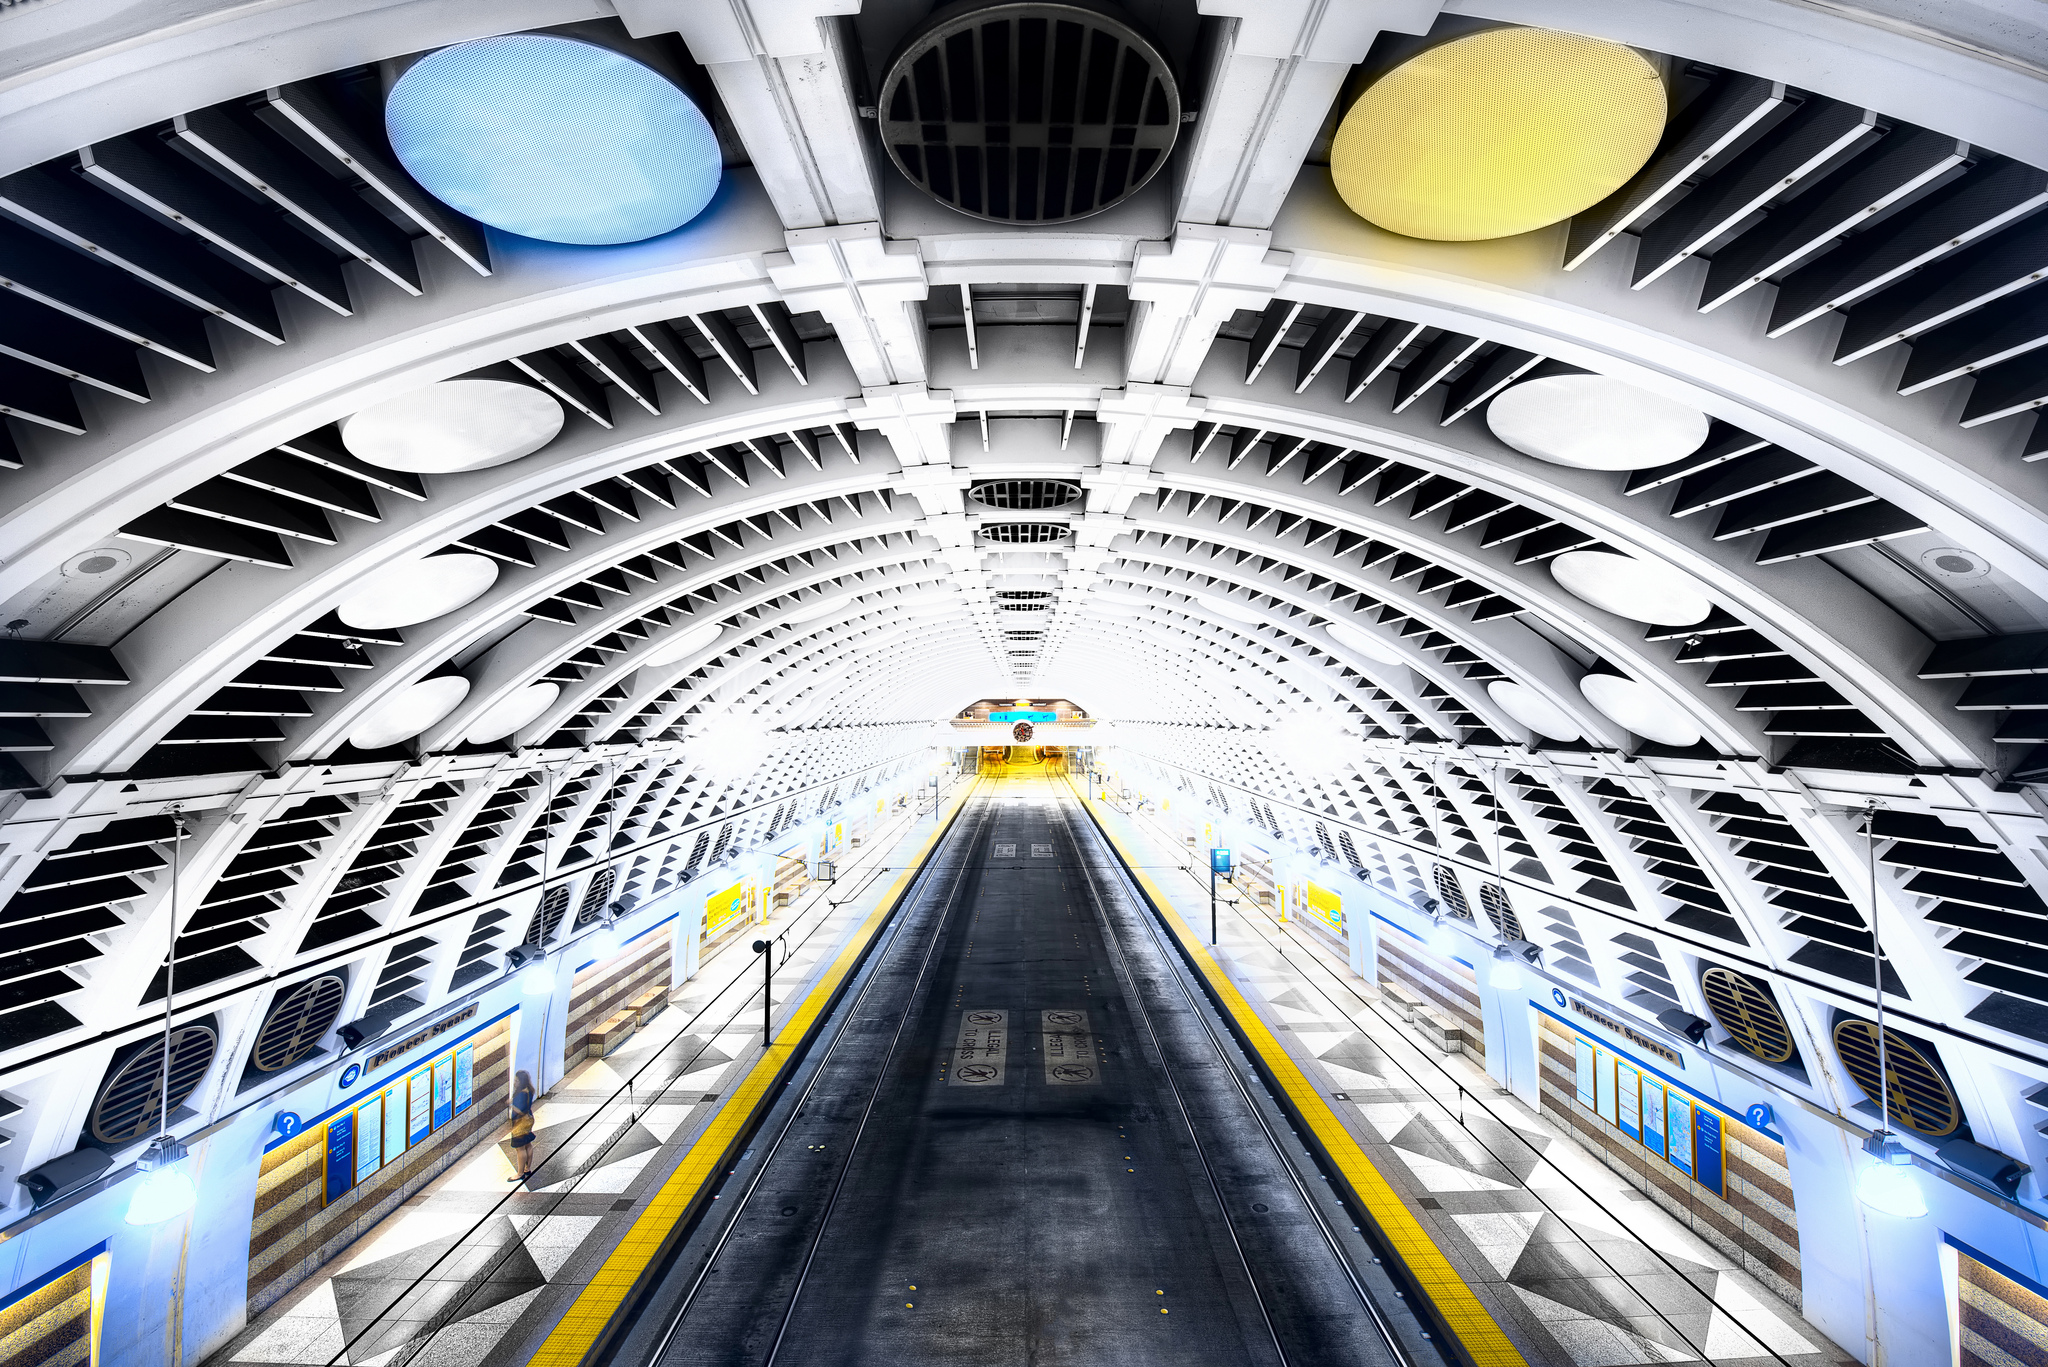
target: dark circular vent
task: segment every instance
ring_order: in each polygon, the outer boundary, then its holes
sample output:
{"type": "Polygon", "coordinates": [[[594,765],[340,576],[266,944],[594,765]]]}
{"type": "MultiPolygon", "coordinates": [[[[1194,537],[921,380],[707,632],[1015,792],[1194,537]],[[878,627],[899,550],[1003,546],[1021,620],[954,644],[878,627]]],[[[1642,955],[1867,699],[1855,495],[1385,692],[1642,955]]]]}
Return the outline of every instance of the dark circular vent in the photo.
{"type": "Polygon", "coordinates": [[[579,928],[602,919],[606,906],[610,899],[616,878],[615,871],[607,866],[592,877],[579,907],[575,925],[579,928]]]}
{"type": "Polygon", "coordinates": [[[1880,1088],[1876,1027],[1869,1021],[1847,1017],[1836,1024],[1833,1033],[1834,1047],[1845,1069],[1865,1096],[1875,1102],[1881,1091],[1887,1096],[1886,1109],[1893,1121],[1924,1135],[1937,1138],[1951,1136],[1963,1125],[1961,1108],[1945,1077],[1928,1054],[1901,1035],[1888,1029],[1883,1033],[1889,1074],[1886,1086],[1880,1088]]]}
{"type": "Polygon", "coordinates": [[[1714,966],[1702,972],[1701,985],[1709,1010],[1721,1028],[1743,1049],[1762,1060],[1774,1063],[1791,1062],[1796,1052],[1790,1027],[1763,984],[1725,967],[1714,966]]]}
{"type": "Polygon", "coordinates": [[[1049,480],[999,480],[978,484],[969,491],[969,498],[990,508],[1024,511],[1054,509],[1082,500],[1084,492],[1079,485],[1065,481],[1049,480]]]}
{"type": "Polygon", "coordinates": [[[903,45],[883,81],[878,114],[883,143],[899,170],[934,198],[965,213],[996,222],[1061,222],[1101,212],[1133,193],[1162,168],[1179,132],[1180,104],[1173,76],[1159,51],[1125,24],[1073,4],[1015,3],[943,10],[903,45]]]}
{"type": "Polygon", "coordinates": [[[1042,639],[1045,633],[1038,629],[1011,629],[1004,631],[1003,635],[1007,640],[1017,641],[1042,639]]]}
{"type": "Polygon", "coordinates": [[[1039,601],[1049,600],[1055,597],[1054,592],[1047,590],[999,590],[992,595],[996,600],[1006,602],[1039,601]]]}
{"type": "MultiPolygon", "coordinates": [[[[95,1143],[119,1146],[149,1137],[161,1129],[164,1080],[165,1041],[158,1037],[135,1052],[108,1077],[88,1116],[88,1133],[95,1143]]],[[[189,1097],[203,1079],[217,1049],[218,1035],[210,1025],[189,1025],[173,1031],[170,1047],[169,1107],[173,1112],[189,1097]]]]}
{"type": "Polygon", "coordinates": [[[1066,525],[1055,523],[1001,523],[982,526],[981,530],[986,539],[992,542],[1007,544],[1042,544],[1058,541],[1070,535],[1070,530],[1066,525]]]}
{"type": "Polygon", "coordinates": [[[999,610],[1011,612],[1036,612],[1049,610],[1051,604],[1040,602],[1026,602],[1004,601],[997,604],[999,610]]]}
{"type": "Polygon", "coordinates": [[[275,1073],[292,1067],[310,1055],[333,1024],[342,1007],[346,981],[338,974],[329,974],[290,987],[276,997],[260,1029],[250,1059],[251,1066],[261,1073],[275,1073]]]}
{"type": "Polygon", "coordinates": [[[1479,895],[1481,904],[1497,932],[1503,939],[1520,941],[1527,939],[1517,915],[1512,906],[1506,891],[1499,883],[1483,882],[1480,887],[1479,895]]]}

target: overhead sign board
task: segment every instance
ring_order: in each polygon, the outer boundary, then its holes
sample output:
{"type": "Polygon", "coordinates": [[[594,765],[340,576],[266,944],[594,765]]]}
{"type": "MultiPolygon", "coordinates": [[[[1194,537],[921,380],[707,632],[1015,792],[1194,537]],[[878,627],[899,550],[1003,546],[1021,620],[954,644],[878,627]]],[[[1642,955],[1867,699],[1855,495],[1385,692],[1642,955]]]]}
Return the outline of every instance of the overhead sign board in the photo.
{"type": "Polygon", "coordinates": [[[1004,724],[1017,722],[1052,723],[1058,720],[1058,714],[1052,710],[1030,709],[1011,709],[990,712],[989,720],[994,723],[1004,724]]]}

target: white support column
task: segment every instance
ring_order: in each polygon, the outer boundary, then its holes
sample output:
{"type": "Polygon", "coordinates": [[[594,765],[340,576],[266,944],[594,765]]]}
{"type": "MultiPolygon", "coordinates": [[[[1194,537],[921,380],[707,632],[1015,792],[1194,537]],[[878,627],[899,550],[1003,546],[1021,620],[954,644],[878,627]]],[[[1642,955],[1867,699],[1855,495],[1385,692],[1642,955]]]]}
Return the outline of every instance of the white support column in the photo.
{"type": "Polygon", "coordinates": [[[1365,57],[1380,31],[1420,34],[1430,30],[1442,0],[1197,0],[1200,14],[1236,20],[1217,47],[1205,84],[1206,93],[1179,185],[1178,219],[1185,223],[1228,224],[1251,228],[1270,228],[1351,68],[1365,57]]]}
{"type": "Polygon", "coordinates": [[[694,57],[706,67],[762,181],[787,228],[878,222],[881,210],[875,172],[853,102],[850,68],[860,55],[846,51],[833,16],[857,13],[862,0],[616,0],[616,10],[634,37],[679,31],[694,57]]]}
{"type": "Polygon", "coordinates": [[[1100,471],[1084,473],[1084,484],[1120,490],[1128,486],[1130,492],[1094,499],[1098,511],[1124,512],[1138,488],[1150,481],[1146,473],[1167,436],[1177,430],[1187,430],[1203,418],[1208,400],[1193,397],[1188,386],[1131,382],[1121,389],[1102,391],[1095,417],[1104,430],[1100,471]]]}
{"type": "Polygon", "coordinates": [[[788,251],[767,254],[767,271],[793,312],[818,312],[832,325],[859,380],[866,386],[921,385],[928,377],[926,347],[927,332],[919,305],[930,289],[917,242],[888,242],[876,222],[796,229],[786,233],[788,251]]]}
{"type": "Polygon", "coordinates": [[[1193,382],[1219,327],[1238,309],[1264,309],[1292,265],[1292,254],[1269,250],[1271,234],[1267,231],[1181,222],[1171,243],[1139,242],[1129,288],[1133,309],[1126,337],[1126,373],[1130,382],[1186,386],[1193,382]]]}

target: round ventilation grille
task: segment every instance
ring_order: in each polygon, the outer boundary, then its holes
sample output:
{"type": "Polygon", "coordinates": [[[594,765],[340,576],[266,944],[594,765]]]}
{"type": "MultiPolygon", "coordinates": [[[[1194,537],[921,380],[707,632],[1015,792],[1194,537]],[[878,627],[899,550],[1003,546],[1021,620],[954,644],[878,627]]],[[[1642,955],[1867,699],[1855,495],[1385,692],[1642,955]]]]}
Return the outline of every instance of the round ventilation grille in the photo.
{"type": "Polygon", "coordinates": [[[607,867],[599,871],[591,880],[580,903],[575,924],[579,928],[602,919],[606,905],[610,899],[616,876],[613,868],[607,867]]]}
{"type": "Polygon", "coordinates": [[[1718,1024],[1741,1047],[1763,1061],[1777,1063],[1792,1061],[1796,1052],[1790,1028],[1773,999],[1760,983],[1732,970],[1717,965],[1702,972],[1701,985],[1709,1009],[1718,1024]]]}
{"type": "Polygon", "coordinates": [[[882,141],[896,167],[933,198],[972,216],[998,222],[1062,222],[1103,211],[1135,192],[1162,168],[1180,129],[1179,93],[1163,56],[1143,37],[1110,17],[1073,5],[1016,2],[959,12],[945,12],[905,43],[884,77],[878,113],[882,141]]]}
{"type": "MultiPolygon", "coordinates": [[[[88,1116],[88,1132],[97,1144],[122,1145],[151,1136],[161,1128],[164,1079],[165,1042],[156,1038],[132,1055],[106,1081],[88,1116]]],[[[174,1112],[198,1086],[211,1063],[217,1047],[217,1033],[208,1025],[189,1025],[173,1031],[170,1048],[169,1108],[174,1112]]]]}
{"type": "Polygon", "coordinates": [[[274,1001],[259,1032],[251,1056],[251,1064],[258,1072],[273,1073],[290,1068],[310,1055],[333,1024],[343,1004],[345,981],[338,975],[329,975],[306,981],[284,991],[274,1001]]]}
{"type": "MultiPolygon", "coordinates": [[[[1962,1125],[1961,1109],[1945,1078],[1928,1055],[1901,1035],[1886,1029],[1885,1044],[1889,1072],[1886,1109],[1893,1121],[1924,1135],[1939,1138],[1953,1135],[1962,1125]]],[[[1835,1025],[1833,1039],[1837,1055],[1859,1089],[1873,1101],[1879,1094],[1877,1032],[1872,1022],[1846,1018],[1835,1025]]]]}
{"type": "Polygon", "coordinates": [[[1482,882],[1479,892],[1481,904],[1498,934],[1506,940],[1526,940],[1521,924],[1505,890],[1501,885],[1491,882],[1482,882]]]}
{"type": "Polygon", "coordinates": [[[1007,601],[996,604],[1000,610],[1011,612],[1036,612],[1049,610],[1051,604],[1040,602],[1024,602],[1007,601]]]}
{"type": "Polygon", "coordinates": [[[1434,866],[1433,879],[1443,914],[1471,921],[1472,915],[1466,897],[1452,869],[1440,864],[1434,866]]]}
{"type": "Polygon", "coordinates": [[[981,530],[985,538],[990,542],[1008,544],[1042,544],[1058,541],[1070,535],[1070,529],[1064,525],[1055,523],[1002,523],[983,526],[981,530]]]}
{"type": "Polygon", "coordinates": [[[992,595],[998,600],[1007,602],[1051,600],[1055,595],[1051,590],[999,590],[992,595]]]}
{"type": "Polygon", "coordinates": [[[1052,480],[999,480],[980,484],[969,490],[969,498],[987,507],[1009,510],[1042,510],[1062,507],[1081,500],[1084,492],[1080,486],[1069,482],[1052,480]]]}

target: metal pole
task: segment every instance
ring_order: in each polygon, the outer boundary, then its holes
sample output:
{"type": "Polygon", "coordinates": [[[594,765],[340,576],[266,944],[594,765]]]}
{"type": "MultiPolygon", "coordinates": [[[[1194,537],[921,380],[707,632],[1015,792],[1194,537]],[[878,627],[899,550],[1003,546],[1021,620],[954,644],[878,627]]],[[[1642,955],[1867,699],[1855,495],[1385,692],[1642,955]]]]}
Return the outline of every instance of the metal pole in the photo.
{"type": "Polygon", "coordinates": [[[752,943],[754,951],[762,956],[764,971],[763,1000],[763,1037],[764,1051],[772,1046],[772,1000],[773,942],[769,940],[758,940],[752,943]]]}
{"type": "Polygon", "coordinates": [[[1214,948],[1219,944],[1217,898],[1216,871],[1214,865],[1214,858],[1212,853],[1211,864],[1210,894],[1211,910],[1211,944],[1214,948]]]}

